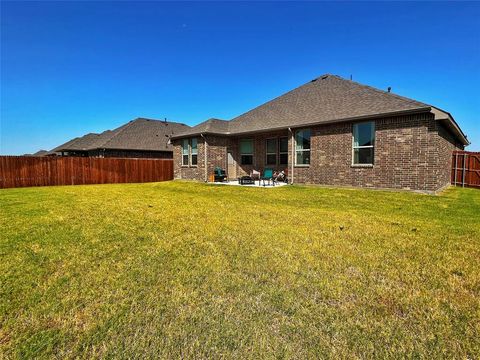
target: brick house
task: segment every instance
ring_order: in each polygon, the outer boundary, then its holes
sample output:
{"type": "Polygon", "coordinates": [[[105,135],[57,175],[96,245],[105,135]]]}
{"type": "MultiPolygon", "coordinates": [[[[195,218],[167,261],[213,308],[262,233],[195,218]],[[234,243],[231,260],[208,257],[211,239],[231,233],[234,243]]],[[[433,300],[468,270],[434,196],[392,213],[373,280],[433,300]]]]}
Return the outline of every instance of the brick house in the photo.
{"type": "Polygon", "coordinates": [[[436,107],[380,90],[332,75],[324,75],[231,120],[210,119],[181,133],[171,136],[174,147],[174,178],[179,179],[192,179],[200,181],[208,181],[216,166],[227,170],[228,177],[232,179],[248,174],[253,170],[263,171],[266,167],[276,170],[287,170],[289,181],[293,183],[401,189],[435,192],[447,186],[450,181],[451,155],[453,150],[461,150],[470,143],[450,114],[436,107]]]}
{"type": "Polygon", "coordinates": [[[169,142],[170,137],[176,133],[184,131],[190,127],[181,123],[142,118],[138,118],[112,130],[107,130],[101,133],[90,133],[81,137],[75,138],[67,142],[44,154],[44,156],[56,155],[65,156],[110,157],[149,158],[173,158],[173,147],[169,142]]]}

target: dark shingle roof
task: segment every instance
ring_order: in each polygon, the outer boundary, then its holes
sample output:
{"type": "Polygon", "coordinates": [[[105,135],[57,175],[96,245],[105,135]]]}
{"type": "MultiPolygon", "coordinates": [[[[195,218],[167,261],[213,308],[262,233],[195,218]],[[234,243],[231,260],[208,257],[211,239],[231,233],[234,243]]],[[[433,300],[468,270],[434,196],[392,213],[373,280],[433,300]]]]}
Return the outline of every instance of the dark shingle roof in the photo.
{"type": "Polygon", "coordinates": [[[131,122],[124,127],[107,141],[103,146],[103,148],[110,149],[127,149],[142,150],[171,151],[173,147],[167,143],[170,136],[185,129],[189,128],[187,125],[173,122],[167,122],[150,119],[141,118],[131,122]]]}
{"type": "Polygon", "coordinates": [[[229,125],[230,121],[223,120],[214,118],[211,118],[193,127],[189,128],[182,132],[174,135],[177,136],[186,136],[198,134],[202,134],[213,133],[215,134],[228,133],[229,129],[229,125]]]}
{"type": "Polygon", "coordinates": [[[168,138],[175,133],[177,133],[189,127],[181,123],[161,121],[152,119],[138,118],[113,130],[108,130],[99,134],[91,133],[71,140],[66,143],[59,146],[52,150],[53,152],[68,151],[84,151],[98,149],[146,150],[149,151],[172,151],[172,147],[168,142],[168,138]]]}
{"type": "Polygon", "coordinates": [[[382,114],[411,111],[429,108],[429,105],[364,85],[333,75],[326,74],[291,91],[237,117],[231,120],[229,130],[233,133],[239,133],[286,127],[292,127],[372,116],[382,114]]]}
{"type": "Polygon", "coordinates": [[[32,156],[38,156],[40,157],[45,156],[50,152],[46,150],[41,149],[43,150],[40,150],[32,154],[32,156]]]}
{"type": "Polygon", "coordinates": [[[181,133],[175,134],[174,138],[182,137],[204,133],[211,133],[231,135],[281,128],[294,127],[332,122],[344,121],[390,114],[420,111],[429,111],[431,106],[427,104],[384,91],[333,75],[326,74],[319,77],[239,116],[229,121],[210,119],[181,133]]]}
{"type": "Polygon", "coordinates": [[[84,151],[102,148],[104,144],[123,127],[113,130],[108,130],[99,134],[95,133],[90,133],[83,136],[75,138],[51,150],[52,152],[69,151],[84,151]]]}

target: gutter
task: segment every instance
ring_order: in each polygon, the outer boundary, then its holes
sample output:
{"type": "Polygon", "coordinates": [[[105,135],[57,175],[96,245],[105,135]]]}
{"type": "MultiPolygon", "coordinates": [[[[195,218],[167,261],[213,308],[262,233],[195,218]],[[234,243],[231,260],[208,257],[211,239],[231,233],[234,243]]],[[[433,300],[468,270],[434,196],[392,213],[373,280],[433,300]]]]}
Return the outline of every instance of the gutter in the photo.
{"type": "Polygon", "coordinates": [[[466,146],[470,145],[470,143],[466,136],[460,128],[450,113],[444,110],[434,106],[431,107],[431,111],[435,116],[435,120],[440,121],[448,121],[448,127],[454,132],[458,139],[460,139],[463,145],[466,146]],[[445,118],[437,118],[437,112],[434,111],[436,110],[442,112],[443,114],[448,116],[445,118]]]}
{"type": "Polygon", "coordinates": [[[208,174],[207,161],[208,157],[207,148],[208,145],[205,136],[202,134],[200,134],[201,138],[203,138],[204,142],[204,159],[205,177],[205,183],[209,182],[208,181],[208,174]]]}
{"type": "Polygon", "coordinates": [[[294,182],[294,170],[295,152],[295,141],[293,132],[291,128],[289,126],[288,131],[290,132],[292,141],[292,151],[291,160],[292,158],[291,165],[291,179],[290,184],[292,185],[294,182]]]}

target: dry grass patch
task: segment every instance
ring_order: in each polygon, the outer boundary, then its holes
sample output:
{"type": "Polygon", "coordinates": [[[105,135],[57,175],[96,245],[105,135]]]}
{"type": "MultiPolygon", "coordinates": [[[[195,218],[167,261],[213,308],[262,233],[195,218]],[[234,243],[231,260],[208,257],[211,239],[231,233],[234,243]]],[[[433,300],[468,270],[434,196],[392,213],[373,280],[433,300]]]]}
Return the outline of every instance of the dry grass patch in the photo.
{"type": "Polygon", "coordinates": [[[476,358],[480,357],[480,276],[478,265],[480,254],[480,190],[450,189],[438,197],[406,193],[291,186],[272,190],[207,185],[185,182],[164,183],[33,188],[0,190],[0,354],[7,358],[22,358],[185,357],[198,358],[213,357],[242,358],[275,357],[295,358],[318,357],[366,358],[435,357],[476,358]]]}

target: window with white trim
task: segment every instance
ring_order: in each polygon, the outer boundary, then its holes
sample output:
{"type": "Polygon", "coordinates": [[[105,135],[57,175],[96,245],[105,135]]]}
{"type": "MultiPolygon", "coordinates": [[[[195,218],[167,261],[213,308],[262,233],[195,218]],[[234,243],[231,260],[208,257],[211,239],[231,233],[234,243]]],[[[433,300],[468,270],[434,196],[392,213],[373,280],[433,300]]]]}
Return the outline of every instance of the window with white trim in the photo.
{"type": "Polygon", "coordinates": [[[192,166],[196,166],[197,165],[198,157],[198,143],[197,138],[192,138],[191,141],[191,160],[190,162],[192,166]]]}
{"type": "Polygon", "coordinates": [[[311,129],[302,129],[295,132],[295,164],[301,166],[308,166],[310,163],[310,145],[311,129]]]}
{"type": "Polygon", "coordinates": [[[276,137],[271,139],[266,139],[266,165],[276,165],[277,161],[277,141],[276,137]]]}
{"type": "Polygon", "coordinates": [[[288,137],[282,137],[280,138],[279,139],[279,164],[283,165],[287,165],[288,163],[288,137]]]}
{"type": "Polygon", "coordinates": [[[182,166],[188,166],[189,164],[189,143],[188,139],[183,139],[182,142],[182,166]]]}
{"type": "Polygon", "coordinates": [[[353,139],[352,154],[353,152],[352,161],[353,165],[374,165],[374,153],[375,131],[375,126],[374,122],[365,122],[363,123],[358,123],[353,125],[353,139]]]}
{"type": "Polygon", "coordinates": [[[252,165],[253,163],[253,140],[251,139],[243,139],[241,140],[240,141],[240,156],[241,164],[244,165],[252,165]]]}

